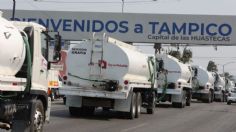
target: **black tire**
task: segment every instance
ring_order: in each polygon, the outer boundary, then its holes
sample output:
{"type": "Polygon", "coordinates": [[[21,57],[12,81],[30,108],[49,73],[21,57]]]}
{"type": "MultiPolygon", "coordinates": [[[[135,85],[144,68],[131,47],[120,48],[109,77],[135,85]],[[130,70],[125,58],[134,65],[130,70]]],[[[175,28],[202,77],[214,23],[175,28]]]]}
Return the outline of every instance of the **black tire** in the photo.
{"type": "Polygon", "coordinates": [[[29,131],[34,132],[41,132],[43,131],[43,127],[45,122],[44,123],[45,119],[45,113],[43,104],[41,100],[36,100],[35,110],[33,116],[34,116],[33,119],[31,126],[31,130],[29,131]]]}
{"type": "Polygon", "coordinates": [[[228,100],[227,105],[231,105],[231,101],[229,101],[228,100]]]}
{"type": "Polygon", "coordinates": [[[183,107],[182,103],[172,102],[172,106],[175,108],[183,108],[183,107]]]}
{"type": "Polygon", "coordinates": [[[225,101],[224,100],[224,96],[222,91],[221,96],[222,97],[218,100],[221,102],[225,101]]]}
{"type": "Polygon", "coordinates": [[[211,104],[214,100],[214,93],[211,89],[210,93],[211,91],[211,104]]]}
{"type": "Polygon", "coordinates": [[[66,102],[66,97],[63,97],[63,103],[65,106],[66,102]]]}
{"type": "Polygon", "coordinates": [[[184,89],[182,97],[182,101],[180,102],[172,102],[172,106],[176,108],[184,108],[186,104],[186,92],[184,89]]]}
{"type": "Polygon", "coordinates": [[[149,103],[150,107],[149,105],[147,109],[146,107],[147,114],[154,114],[156,103],[156,97],[154,92],[152,92],[152,98],[150,100],[150,105],[149,103]]]}
{"type": "Polygon", "coordinates": [[[89,116],[94,114],[95,108],[96,107],[82,107],[82,111],[83,115],[89,116]]]}
{"type": "Polygon", "coordinates": [[[108,107],[103,107],[103,111],[110,111],[110,108],[108,107]]]}
{"type": "Polygon", "coordinates": [[[133,92],[131,99],[130,112],[128,112],[128,118],[130,119],[134,119],[135,118],[136,110],[136,94],[133,92]]]}
{"type": "Polygon", "coordinates": [[[191,105],[192,93],[190,89],[188,92],[188,95],[186,101],[186,106],[190,106],[191,105]]]}
{"type": "Polygon", "coordinates": [[[82,109],[78,107],[69,107],[69,110],[70,116],[74,117],[72,116],[77,116],[82,115],[82,109]]]}
{"type": "Polygon", "coordinates": [[[227,97],[225,92],[223,92],[223,102],[227,102],[227,97]]]}
{"type": "Polygon", "coordinates": [[[136,105],[135,110],[136,108],[135,113],[135,118],[139,118],[141,113],[141,109],[142,99],[141,94],[142,93],[138,92],[136,94],[136,105]]]}
{"type": "Polygon", "coordinates": [[[211,103],[212,99],[211,91],[209,91],[207,101],[206,99],[206,103],[211,103]]]}

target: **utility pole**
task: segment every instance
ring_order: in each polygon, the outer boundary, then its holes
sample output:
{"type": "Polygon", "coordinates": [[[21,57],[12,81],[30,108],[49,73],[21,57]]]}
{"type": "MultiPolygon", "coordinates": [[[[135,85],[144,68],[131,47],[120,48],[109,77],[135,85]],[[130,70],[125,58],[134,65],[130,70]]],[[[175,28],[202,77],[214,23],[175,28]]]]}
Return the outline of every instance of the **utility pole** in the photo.
{"type": "Polygon", "coordinates": [[[17,1],[13,0],[13,9],[12,16],[12,20],[15,20],[15,6],[16,2],[17,1]]]}
{"type": "Polygon", "coordinates": [[[124,0],[122,0],[122,14],[124,11],[124,0]]]}

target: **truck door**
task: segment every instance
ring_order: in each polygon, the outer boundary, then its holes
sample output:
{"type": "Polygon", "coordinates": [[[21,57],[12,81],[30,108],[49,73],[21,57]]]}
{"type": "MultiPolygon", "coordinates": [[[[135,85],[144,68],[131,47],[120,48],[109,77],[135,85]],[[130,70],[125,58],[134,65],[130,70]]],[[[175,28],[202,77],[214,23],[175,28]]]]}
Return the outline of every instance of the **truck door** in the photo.
{"type": "Polygon", "coordinates": [[[34,35],[35,41],[34,46],[35,46],[34,50],[34,54],[33,71],[33,75],[34,73],[33,80],[33,84],[34,82],[36,86],[33,86],[39,90],[43,90],[47,91],[48,85],[48,80],[47,61],[45,58],[47,58],[46,41],[46,35],[36,30],[34,35]]]}

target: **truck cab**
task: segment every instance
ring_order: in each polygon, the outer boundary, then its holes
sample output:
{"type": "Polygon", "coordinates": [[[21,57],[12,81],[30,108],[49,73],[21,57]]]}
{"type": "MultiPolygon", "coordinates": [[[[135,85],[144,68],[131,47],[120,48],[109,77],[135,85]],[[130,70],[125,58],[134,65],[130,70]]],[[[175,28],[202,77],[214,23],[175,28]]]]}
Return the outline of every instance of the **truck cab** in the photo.
{"type": "Polygon", "coordinates": [[[50,100],[47,95],[48,86],[47,82],[48,76],[48,71],[50,67],[51,62],[57,62],[60,58],[60,35],[50,36],[48,31],[42,26],[35,23],[27,22],[12,22],[8,21],[1,17],[0,18],[0,27],[1,25],[0,33],[4,34],[5,38],[0,38],[1,53],[5,53],[7,55],[2,57],[0,64],[1,70],[8,70],[8,72],[0,71],[0,79],[2,80],[0,83],[0,128],[7,129],[12,129],[12,131],[42,131],[44,122],[49,121],[50,105],[51,105],[50,100]],[[10,62],[11,66],[6,64],[10,63],[3,58],[10,58],[10,62]],[[54,42],[54,46],[49,46],[54,42]],[[50,48],[54,48],[51,51],[50,48]]]}

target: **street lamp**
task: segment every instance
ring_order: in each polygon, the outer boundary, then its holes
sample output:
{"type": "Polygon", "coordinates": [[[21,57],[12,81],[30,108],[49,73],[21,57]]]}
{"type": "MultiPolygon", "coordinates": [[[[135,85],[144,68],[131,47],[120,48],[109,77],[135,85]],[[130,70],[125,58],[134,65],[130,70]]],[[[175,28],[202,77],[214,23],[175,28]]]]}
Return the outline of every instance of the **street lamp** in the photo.
{"type": "Polygon", "coordinates": [[[232,62],[228,62],[222,65],[223,69],[223,76],[225,74],[224,69],[225,66],[229,64],[236,63],[235,61],[230,61],[232,62]]]}

